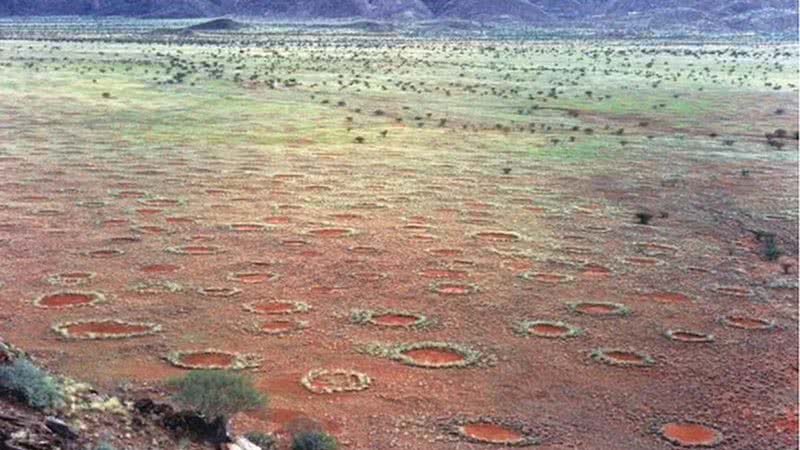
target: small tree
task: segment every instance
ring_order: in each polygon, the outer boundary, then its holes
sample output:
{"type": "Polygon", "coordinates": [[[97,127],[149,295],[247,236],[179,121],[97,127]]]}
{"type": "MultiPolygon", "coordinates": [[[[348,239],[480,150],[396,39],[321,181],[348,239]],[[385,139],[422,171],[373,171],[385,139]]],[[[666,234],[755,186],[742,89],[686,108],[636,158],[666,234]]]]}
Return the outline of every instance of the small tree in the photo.
{"type": "Polygon", "coordinates": [[[336,439],[325,432],[312,431],[310,432],[304,432],[296,434],[293,439],[291,450],[336,450],[338,447],[338,443],[336,439]]]}
{"type": "Polygon", "coordinates": [[[266,405],[267,397],[253,387],[251,379],[241,374],[225,370],[193,370],[182,378],[173,380],[169,383],[178,390],[174,395],[175,400],[199,412],[209,421],[220,420],[226,422],[234,413],[266,405]]]}

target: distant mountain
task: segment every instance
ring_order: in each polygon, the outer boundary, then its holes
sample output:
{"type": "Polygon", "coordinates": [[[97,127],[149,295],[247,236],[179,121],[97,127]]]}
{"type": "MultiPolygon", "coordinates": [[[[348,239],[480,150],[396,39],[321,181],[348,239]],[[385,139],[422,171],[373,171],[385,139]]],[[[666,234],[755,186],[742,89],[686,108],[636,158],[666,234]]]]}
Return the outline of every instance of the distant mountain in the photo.
{"type": "Polygon", "coordinates": [[[364,18],[381,21],[402,21],[440,19],[450,19],[480,22],[518,22],[541,26],[559,27],[582,26],[610,26],[616,28],[665,28],[686,27],[719,31],[796,31],[798,24],[796,0],[509,0],[0,0],[0,16],[27,15],[91,15],[104,16],[115,15],[145,17],[217,17],[227,15],[247,15],[279,18],[314,19],[364,18]]]}

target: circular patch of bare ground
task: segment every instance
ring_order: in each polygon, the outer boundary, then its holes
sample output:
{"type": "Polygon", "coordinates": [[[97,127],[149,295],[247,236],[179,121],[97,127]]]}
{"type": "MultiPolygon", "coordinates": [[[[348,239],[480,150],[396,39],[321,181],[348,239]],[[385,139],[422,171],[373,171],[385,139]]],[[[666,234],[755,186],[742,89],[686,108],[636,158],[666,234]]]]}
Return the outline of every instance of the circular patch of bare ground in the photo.
{"type": "Polygon", "coordinates": [[[666,440],[675,445],[683,447],[713,447],[718,445],[724,440],[724,436],[720,431],[713,427],[699,423],[690,421],[683,421],[679,422],[670,422],[665,424],[659,428],[660,435],[666,440]]]}
{"type": "Polygon", "coordinates": [[[239,370],[258,367],[262,363],[262,358],[253,354],[243,354],[213,349],[181,351],[171,352],[164,356],[165,360],[177,367],[188,369],[218,369],[239,370]]]}
{"type": "Polygon", "coordinates": [[[439,239],[439,237],[435,235],[429,234],[412,234],[407,236],[408,240],[417,242],[428,243],[433,242],[439,239]]]}
{"type": "Polygon", "coordinates": [[[216,235],[200,234],[195,234],[186,237],[182,240],[189,242],[197,243],[202,242],[208,242],[216,240],[216,235]]]}
{"type": "Polygon", "coordinates": [[[451,434],[469,442],[481,444],[492,444],[507,447],[524,447],[538,444],[539,440],[532,429],[519,421],[507,419],[502,419],[491,417],[478,417],[476,418],[455,418],[448,426],[448,430],[451,434]]]}
{"type": "Polygon", "coordinates": [[[87,201],[80,201],[76,203],[77,206],[85,208],[93,209],[102,208],[108,205],[107,204],[107,203],[103,201],[95,200],[91,200],[87,201]]]}
{"type": "Polygon", "coordinates": [[[441,295],[467,295],[472,294],[478,291],[478,285],[454,281],[440,281],[429,284],[429,288],[431,291],[441,295]]]}
{"type": "MultiPolygon", "coordinates": [[[[112,237],[106,240],[106,242],[112,245],[126,245],[138,243],[142,241],[141,237],[137,236],[119,236],[115,237],[112,237]]],[[[114,257],[109,255],[102,255],[98,257],[114,257]]]]}
{"type": "Polygon", "coordinates": [[[676,292],[644,292],[640,294],[644,299],[653,301],[661,303],[682,304],[692,304],[692,299],[688,296],[682,293],[676,292]]]}
{"type": "Polygon", "coordinates": [[[263,334],[275,336],[283,336],[303,329],[307,327],[308,323],[304,321],[285,319],[273,319],[271,320],[267,320],[257,325],[254,331],[259,334],[263,334]]]}
{"type": "Polygon", "coordinates": [[[257,284],[274,281],[279,278],[278,274],[270,272],[235,272],[228,274],[227,279],[233,281],[243,284],[257,284]]]}
{"type": "Polygon", "coordinates": [[[201,295],[209,297],[231,297],[237,295],[241,293],[241,289],[233,287],[216,286],[212,287],[201,287],[196,290],[201,295]]]}
{"type": "Polygon", "coordinates": [[[475,239],[480,241],[493,242],[509,242],[518,241],[522,239],[520,234],[515,232],[503,231],[497,231],[487,230],[473,233],[469,236],[475,239]]]}
{"type": "Polygon", "coordinates": [[[183,291],[183,286],[176,282],[165,280],[146,280],[134,283],[128,287],[128,290],[143,295],[150,295],[169,294],[181,292],[183,291]]]}
{"type": "Polygon", "coordinates": [[[604,364],[623,367],[644,367],[653,365],[655,361],[652,357],[644,353],[636,351],[621,349],[609,349],[601,348],[592,351],[590,355],[591,359],[604,364]]]}
{"type": "Polygon", "coordinates": [[[538,320],[524,320],[514,324],[513,329],[515,333],[521,336],[531,336],[555,339],[562,338],[568,338],[580,335],[583,332],[578,328],[569,324],[560,321],[538,320]]]}
{"type": "Polygon", "coordinates": [[[605,277],[609,276],[613,274],[613,270],[610,268],[599,264],[593,263],[588,263],[583,265],[581,271],[581,275],[588,277],[594,277],[598,278],[605,277]]]}
{"type": "Polygon", "coordinates": [[[65,272],[49,275],[46,279],[47,282],[54,285],[65,286],[77,286],[86,284],[93,279],[97,275],[93,272],[82,272],[76,271],[74,272],[65,272]]]}
{"type": "Polygon", "coordinates": [[[131,198],[135,199],[147,197],[149,195],[147,192],[135,190],[113,190],[108,192],[112,197],[123,198],[131,198]]]}
{"type": "Polygon", "coordinates": [[[165,217],[164,221],[169,224],[174,225],[189,225],[193,224],[197,221],[194,217],[189,217],[175,216],[165,217]]]}
{"type": "Polygon", "coordinates": [[[123,250],[115,249],[99,249],[97,250],[87,251],[85,254],[90,257],[93,258],[103,259],[117,257],[122,255],[125,253],[123,250]]]}
{"type": "Polygon", "coordinates": [[[161,208],[174,207],[182,205],[183,201],[175,199],[155,197],[153,198],[145,198],[137,200],[139,203],[148,207],[157,208],[161,208]]]}
{"type": "Polygon", "coordinates": [[[265,224],[272,225],[276,225],[287,224],[292,221],[291,217],[283,215],[281,216],[267,216],[262,219],[265,224]]]}
{"type": "Polygon", "coordinates": [[[31,212],[32,215],[39,216],[46,216],[44,217],[57,216],[63,214],[63,211],[53,208],[43,208],[41,209],[37,209],[31,212]]]}
{"type": "Polygon", "coordinates": [[[224,252],[222,248],[217,246],[203,245],[186,245],[184,246],[170,247],[166,249],[166,251],[174,254],[193,256],[216,255],[224,252]]]}
{"type": "Polygon", "coordinates": [[[623,304],[608,302],[576,302],[567,304],[569,310],[574,313],[595,316],[607,317],[610,316],[625,316],[631,311],[623,304]]]}
{"type": "Polygon", "coordinates": [[[401,230],[406,231],[421,233],[426,233],[435,227],[431,225],[422,223],[407,223],[409,224],[399,225],[397,228],[401,230]]]}
{"type": "Polygon", "coordinates": [[[465,345],[442,342],[416,342],[387,345],[372,343],[360,347],[359,351],[370,355],[387,358],[414,367],[434,369],[455,368],[464,368],[487,362],[487,358],[479,351],[465,345]]]}
{"type": "Polygon", "coordinates": [[[520,278],[530,281],[553,285],[565,283],[573,281],[575,278],[569,275],[551,272],[539,272],[536,271],[532,272],[525,272],[520,274],[520,278]]]}
{"type": "Polygon", "coordinates": [[[710,334],[692,331],[680,329],[670,329],[665,332],[665,336],[669,339],[677,342],[688,343],[706,343],[713,342],[714,338],[713,334],[710,334]]]}
{"type": "Polygon", "coordinates": [[[140,226],[131,227],[131,231],[135,233],[151,235],[164,235],[173,233],[175,231],[156,225],[140,225],[140,226]]]}
{"type": "Polygon", "coordinates": [[[679,248],[675,246],[663,243],[655,242],[636,242],[634,245],[638,251],[647,256],[653,257],[658,256],[675,256],[679,252],[679,248]]]}
{"type": "Polygon", "coordinates": [[[421,270],[418,275],[425,278],[442,279],[463,279],[469,277],[469,272],[463,270],[459,270],[446,268],[441,268],[433,267],[421,270]]]}
{"type": "Polygon", "coordinates": [[[154,275],[167,274],[173,273],[178,271],[182,269],[182,267],[177,265],[167,264],[148,264],[150,265],[143,266],[139,268],[141,272],[154,275]]]}
{"type": "Polygon", "coordinates": [[[280,315],[303,313],[310,310],[310,306],[304,302],[275,300],[277,301],[260,301],[248,303],[242,306],[248,311],[257,314],[280,315]]]}
{"type": "Polygon", "coordinates": [[[652,267],[659,266],[665,263],[664,261],[656,258],[645,256],[629,256],[621,259],[622,263],[643,267],[652,267]]]}
{"type": "Polygon", "coordinates": [[[382,280],[388,277],[388,274],[383,272],[363,271],[359,271],[348,274],[350,277],[363,282],[377,282],[382,280]]]}
{"type": "Polygon", "coordinates": [[[68,339],[98,340],[103,339],[123,339],[151,335],[161,331],[161,326],[154,323],[130,322],[114,319],[84,320],[58,323],[53,326],[52,330],[63,338],[68,339]]]}
{"type": "Polygon", "coordinates": [[[164,210],[157,208],[139,208],[134,211],[138,214],[150,216],[159,214],[164,210]]]}
{"type": "Polygon", "coordinates": [[[745,297],[750,296],[754,293],[751,289],[743,287],[733,286],[719,286],[719,285],[712,288],[717,293],[729,296],[738,297],[745,297]]]}
{"type": "Polygon", "coordinates": [[[351,228],[339,227],[323,227],[321,228],[317,228],[306,231],[306,234],[310,236],[324,238],[342,238],[349,237],[353,236],[357,234],[357,230],[351,228]]]}
{"type": "Polygon", "coordinates": [[[357,371],[346,369],[313,369],[306,374],[299,382],[309,391],[317,394],[326,394],[352,392],[364,390],[368,388],[372,381],[366,374],[357,371]]]}
{"type": "Polygon", "coordinates": [[[301,239],[296,238],[292,238],[290,239],[286,239],[281,241],[280,244],[285,247],[293,248],[297,248],[306,246],[310,244],[308,241],[301,239]]]}
{"type": "Polygon", "coordinates": [[[34,300],[33,304],[38,307],[52,309],[58,309],[87,306],[93,306],[105,302],[106,298],[104,294],[97,292],[65,291],[61,292],[46,294],[40,296],[34,300]]]}
{"type": "Polygon", "coordinates": [[[102,226],[110,227],[126,225],[129,221],[128,219],[120,218],[111,218],[101,221],[100,224],[102,226]]]}
{"type": "Polygon", "coordinates": [[[371,246],[351,246],[347,248],[349,252],[360,255],[377,255],[383,252],[383,250],[377,247],[371,246]]]}
{"type": "Polygon", "coordinates": [[[458,257],[464,255],[464,250],[455,248],[431,248],[426,250],[426,252],[434,256],[447,258],[450,257],[458,257]]]}
{"type": "Polygon", "coordinates": [[[351,311],[350,316],[351,322],[358,324],[369,324],[385,328],[404,329],[421,329],[433,325],[434,321],[422,314],[399,310],[366,310],[356,309],[351,311]]]}
{"type": "Polygon", "coordinates": [[[243,233],[272,231],[272,228],[268,224],[262,223],[233,223],[222,226],[222,229],[227,231],[243,233]]]}
{"type": "Polygon", "coordinates": [[[775,327],[775,322],[767,319],[737,314],[732,314],[722,317],[721,320],[722,324],[729,327],[737,328],[746,330],[757,331],[770,330],[775,327]]]}
{"type": "Polygon", "coordinates": [[[583,228],[583,229],[588,232],[601,234],[610,232],[611,228],[603,226],[597,225],[588,225],[583,228]]]}

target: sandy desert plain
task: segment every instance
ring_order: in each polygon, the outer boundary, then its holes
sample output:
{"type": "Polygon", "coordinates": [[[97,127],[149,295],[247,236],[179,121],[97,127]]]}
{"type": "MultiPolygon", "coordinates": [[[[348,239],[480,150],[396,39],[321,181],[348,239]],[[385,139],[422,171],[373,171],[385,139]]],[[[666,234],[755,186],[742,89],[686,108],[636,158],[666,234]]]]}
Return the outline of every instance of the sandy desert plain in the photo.
{"type": "MultiPolygon", "coordinates": [[[[0,337],[31,353],[46,368],[124,396],[169,396],[164,381],[194,367],[241,369],[269,399],[268,406],[235,415],[233,429],[275,433],[285,447],[293,428],[321,426],[347,449],[477,450],[506,448],[659,450],[698,446],[758,450],[798,448],[798,235],[798,43],[789,39],[753,35],[608,37],[558,32],[368,32],[358,28],[254,23],[242,30],[174,31],[197,21],[0,19],[0,337]]],[[[118,449],[162,448],[135,434],[110,438],[118,449]]]]}

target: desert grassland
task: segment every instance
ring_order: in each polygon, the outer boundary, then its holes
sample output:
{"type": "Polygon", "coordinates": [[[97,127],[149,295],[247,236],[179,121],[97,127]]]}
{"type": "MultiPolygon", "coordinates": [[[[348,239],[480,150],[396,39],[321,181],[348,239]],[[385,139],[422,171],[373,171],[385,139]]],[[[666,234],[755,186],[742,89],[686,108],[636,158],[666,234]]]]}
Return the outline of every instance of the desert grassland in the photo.
{"type": "Polygon", "coordinates": [[[574,33],[365,33],[360,30],[255,22],[240,32],[175,32],[195,21],[89,20],[63,19],[0,20],[0,272],[3,337],[39,355],[48,367],[112,389],[124,382],[151,382],[160,396],[163,380],[182,371],[163,357],[175,351],[215,348],[260,357],[253,374],[257,387],[271,396],[270,408],[236,416],[236,429],[285,432],[293,418],[311,418],[356,449],[486,449],[457,427],[478,417],[551,444],[586,448],[671,449],[659,426],[674,421],[703,422],[724,436],[723,449],[792,448],[797,429],[775,425],[796,418],[797,284],[798,43],[756,35],[612,38],[574,33]],[[53,323],[98,317],[159,324],[160,331],[133,339],[75,341],[52,336],[53,323]],[[97,272],[81,289],[109,294],[108,303],[65,309],[35,308],[32,299],[59,289],[43,280],[66,270],[97,272]],[[327,397],[302,388],[301,377],[320,367],[353,369],[373,377],[369,390],[327,397]],[[405,344],[429,340],[463,351],[455,367],[431,369],[398,357],[405,344]],[[312,307],[283,317],[295,328],[272,335],[257,328],[275,316],[255,314],[247,304],[274,299],[303,301],[312,307]],[[426,326],[392,328],[364,321],[364,309],[420,313],[426,326]],[[541,319],[582,330],[574,335],[544,338],[522,328],[541,319]],[[574,305],[584,300],[623,304],[626,315],[598,316],[576,312],[574,305]],[[603,349],[620,347],[646,355],[632,363],[603,356],[603,349]],[[677,342],[665,333],[685,328],[709,338],[705,343],[677,342]],[[241,283],[232,274],[275,271],[275,282],[241,283]],[[188,245],[219,247],[221,252],[190,256],[174,250],[188,245]],[[117,256],[95,260],[92,250],[123,249],[117,256]],[[174,273],[145,272],[144,267],[174,264],[174,273]],[[239,233],[234,224],[259,228],[239,233]]]}

